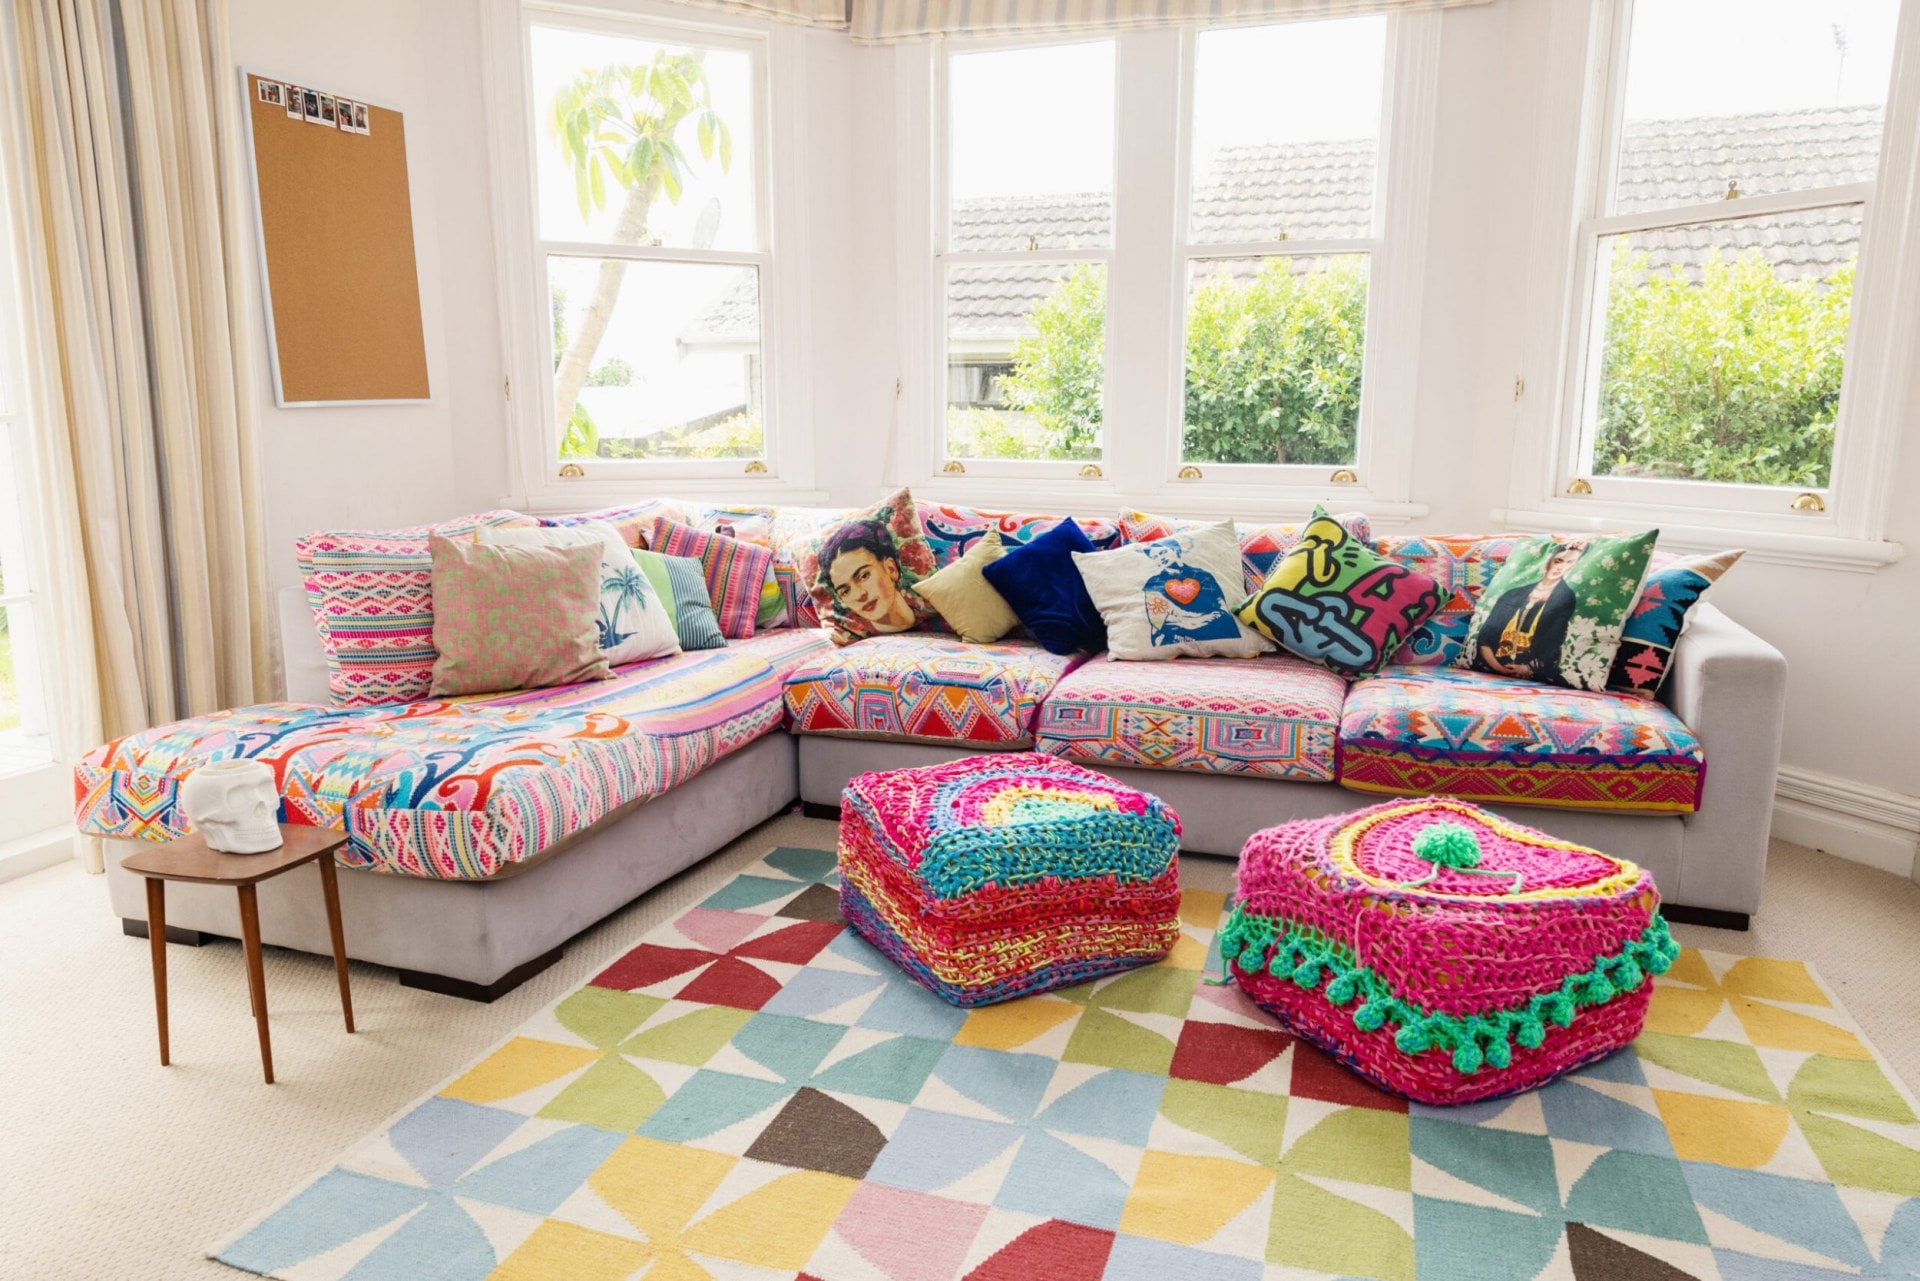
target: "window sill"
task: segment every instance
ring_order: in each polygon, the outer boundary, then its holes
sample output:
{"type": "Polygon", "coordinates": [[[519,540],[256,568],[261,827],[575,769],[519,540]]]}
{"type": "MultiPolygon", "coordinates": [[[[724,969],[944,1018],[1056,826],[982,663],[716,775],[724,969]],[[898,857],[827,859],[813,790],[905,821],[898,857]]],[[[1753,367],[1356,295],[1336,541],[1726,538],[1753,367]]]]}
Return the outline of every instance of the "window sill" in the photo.
{"type": "Polygon", "coordinates": [[[726,477],[701,479],[661,477],[649,481],[632,478],[616,480],[573,479],[549,483],[517,499],[511,497],[500,499],[501,505],[533,515],[566,514],[614,506],[653,497],[773,505],[812,506],[827,503],[825,491],[799,488],[771,477],[726,477]]]}
{"type": "Polygon", "coordinates": [[[1104,478],[1059,480],[942,474],[910,484],[917,499],[972,506],[991,510],[1065,514],[1110,518],[1122,509],[1194,519],[1232,519],[1245,524],[1277,522],[1304,523],[1318,504],[1333,512],[1361,510],[1376,527],[1399,527],[1428,516],[1427,504],[1378,500],[1362,487],[1334,486],[1278,491],[1274,488],[1185,482],[1155,491],[1124,490],[1104,478]]]}
{"type": "Polygon", "coordinates": [[[1645,513],[1608,512],[1575,514],[1556,510],[1495,509],[1491,518],[1504,528],[1532,533],[1659,527],[1661,546],[1691,551],[1717,551],[1732,547],[1744,548],[1747,558],[1756,562],[1857,573],[1874,573],[1902,559],[1905,546],[1896,542],[1746,527],[1678,523],[1649,519],[1645,513]]]}

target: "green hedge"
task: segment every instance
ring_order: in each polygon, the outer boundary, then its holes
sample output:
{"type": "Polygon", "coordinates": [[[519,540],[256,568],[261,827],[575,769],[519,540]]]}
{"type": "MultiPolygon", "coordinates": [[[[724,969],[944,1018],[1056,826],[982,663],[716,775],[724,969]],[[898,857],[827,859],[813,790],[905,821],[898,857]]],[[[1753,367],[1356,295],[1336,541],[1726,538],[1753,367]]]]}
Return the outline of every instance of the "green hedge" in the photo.
{"type": "MultiPolygon", "coordinates": [[[[1622,237],[1612,262],[1594,469],[1605,474],[1818,487],[1827,483],[1854,271],[1850,261],[1823,280],[1776,275],[1757,249],[1703,266],[1696,281],[1677,269],[1658,273],[1622,237]]],[[[1185,457],[1197,462],[1339,464],[1353,460],[1360,394],[1367,286],[1366,259],[1348,256],[1296,275],[1288,259],[1269,259],[1251,279],[1216,271],[1199,282],[1190,299],[1186,340],[1185,457]]],[[[1084,266],[1068,273],[1032,314],[1034,333],[1016,343],[1003,393],[1014,414],[958,406],[949,411],[949,452],[960,456],[1073,460],[1097,455],[1102,424],[1105,272],[1084,266]]]]}

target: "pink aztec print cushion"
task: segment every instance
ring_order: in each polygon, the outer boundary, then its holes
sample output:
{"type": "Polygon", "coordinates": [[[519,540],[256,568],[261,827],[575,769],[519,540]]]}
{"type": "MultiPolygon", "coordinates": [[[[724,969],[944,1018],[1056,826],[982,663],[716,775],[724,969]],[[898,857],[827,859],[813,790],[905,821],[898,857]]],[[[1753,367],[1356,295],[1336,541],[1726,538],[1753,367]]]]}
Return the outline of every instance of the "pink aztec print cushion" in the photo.
{"type": "Polygon", "coordinates": [[[422,700],[429,696],[435,654],[432,643],[433,620],[429,534],[468,539],[479,525],[513,528],[536,526],[536,519],[510,510],[495,510],[433,524],[387,530],[334,530],[313,532],[295,541],[296,558],[327,656],[329,693],[336,707],[368,707],[422,700]]]}
{"type": "Polygon", "coordinates": [[[696,558],[700,563],[721,633],[730,640],[753,637],[764,585],[769,581],[776,554],[769,548],[716,533],[702,531],[668,518],[655,519],[646,533],[648,546],[660,554],[696,558]]]}
{"type": "Polygon", "coordinates": [[[1348,689],[1345,680],[1322,666],[1285,655],[1251,661],[1223,658],[1185,658],[1169,663],[1116,662],[1102,653],[1062,678],[1042,703],[1034,730],[1036,750],[1099,767],[1128,766],[1322,782],[1335,780],[1340,713],[1348,689]]]}
{"type": "Polygon", "coordinates": [[[1272,828],[1253,834],[1241,855],[1234,905],[1218,937],[1229,972],[1262,1008],[1378,1086],[1425,1104],[1457,1104],[1531,1089],[1616,1051],[1640,1034],[1656,977],[1668,969],[1679,950],[1657,910],[1660,897],[1649,874],[1632,863],[1548,836],[1461,802],[1426,797],[1272,828]]]}

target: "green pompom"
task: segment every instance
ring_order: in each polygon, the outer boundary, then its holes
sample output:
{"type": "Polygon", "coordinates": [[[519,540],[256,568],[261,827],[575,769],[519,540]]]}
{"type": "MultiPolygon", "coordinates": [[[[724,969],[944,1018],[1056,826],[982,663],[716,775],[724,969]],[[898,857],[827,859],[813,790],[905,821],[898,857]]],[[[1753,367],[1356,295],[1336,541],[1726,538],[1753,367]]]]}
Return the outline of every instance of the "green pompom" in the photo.
{"type": "Polygon", "coordinates": [[[1326,993],[1327,999],[1336,1006],[1342,1006],[1353,1000],[1358,993],[1358,982],[1350,972],[1338,975],[1329,983],[1326,993]]]}
{"type": "Polygon", "coordinates": [[[1310,989],[1316,987],[1320,978],[1320,967],[1318,963],[1310,959],[1305,961],[1292,972],[1292,979],[1295,984],[1302,988],[1310,989]]]}
{"type": "Polygon", "coordinates": [[[1417,1054],[1431,1048],[1431,1041],[1425,1032],[1416,1025],[1409,1024],[1401,1027],[1395,1037],[1396,1047],[1402,1052],[1408,1054],[1417,1054]]]}
{"type": "Polygon", "coordinates": [[[1519,1020],[1515,1034],[1515,1038],[1523,1048],[1536,1049],[1543,1044],[1545,1037],[1545,1027],[1541,1019],[1528,1015],[1519,1020]]]}
{"type": "Polygon", "coordinates": [[[1511,1065],[1511,1052],[1509,1044],[1504,1039],[1496,1039],[1489,1043],[1485,1055],[1486,1063],[1497,1070],[1504,1070],[1511,1065]]]}
{"type": "Polygon", "coordinates": [[[1416,834],[1413,841],[1413,853],[1420,858],[1440,866],[1458,869],[1475,868],[1479,863],[1480,851],[1477,839],[1471,830],[1460,824],[1445,822],[1428,824],[1416,834]]]}
{"type": "Polygon", "coordinates": [[[1470,1040],[1461,1044],[1453,1053],[1453,1064],[1456,1070],[1464,1075],[1470,1075],[1478,1071],[1482,1065],[1484,1056],[1479,1046],[1470,1040]]]}
{"type": "Polygon", "coordinates": [[[1382,1027],[1386,1020],[1386,1006],[1383,1002],[1367,1001],[1360,1005],[1355,1011],[1353,1018],[1356,1027],[1363,1032],[1373,1032],[1382,1027]]]}
{"type": "Polygon", "coordinates": [[[1623,957],[1616,968],[1613,983],[1620,992],[1630,992],[1639,988],[1645,980],[1645,971],[1630,957],[1623,957]]]}
{"type": "Polygon", "coordinates": [[[1231,960],[1238,956],[1244,946],[1244,942],[1239,936],[1230,934],[1223,938],[1220,947],[1220,952],[1223,960],[1231,960]]]}
{"type": "Polygon", "coordinates": [[[1267,967],[1268,974],[1275,978],[1284,977],[1291,967],[1291,962],[1288,956],[1282,949],[1276,948],[1267,967]]]}
{"type": "Polygon", "coordinates": [[[1570,1025],[1574,1017],[1574,1004],[1565,993],[1557,992],[1549,995],[1543,1000],[1543,1017],[1564,1028],[1570,1025]]]}

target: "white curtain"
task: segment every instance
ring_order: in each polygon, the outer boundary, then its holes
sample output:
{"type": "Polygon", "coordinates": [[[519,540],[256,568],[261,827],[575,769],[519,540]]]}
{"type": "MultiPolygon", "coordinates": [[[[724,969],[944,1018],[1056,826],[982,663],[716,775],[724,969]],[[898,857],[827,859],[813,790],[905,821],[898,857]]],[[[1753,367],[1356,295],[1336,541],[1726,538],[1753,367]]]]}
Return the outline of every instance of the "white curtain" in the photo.
{"type": "Polygon", "coordinates": [[[864,43],[893,43],[949,35],[1086,33],[1166,26],[1191,21],[1305,20],[1427,10],[1487,3],[1491,0],[851,0],[850,27],[854,40],[864,43]]]}
{"type": "MultiPolygon", "coordinates": [[[[41,515],[40,544],[49,569],[47,635],[55,735],[64,755],[80,753],[98,741],[194,713],[258,700],[278,687],[270,638],[250,327],[233,323],[252,261],[241,233],[238,104],[227,44],[224,0],[13,0],[4,79],[12,88],[8,181],[31,330],[28,418],[41,515]]],[[[82,841],[80,854],[98,871],[98,844],[82,841]]]]}

